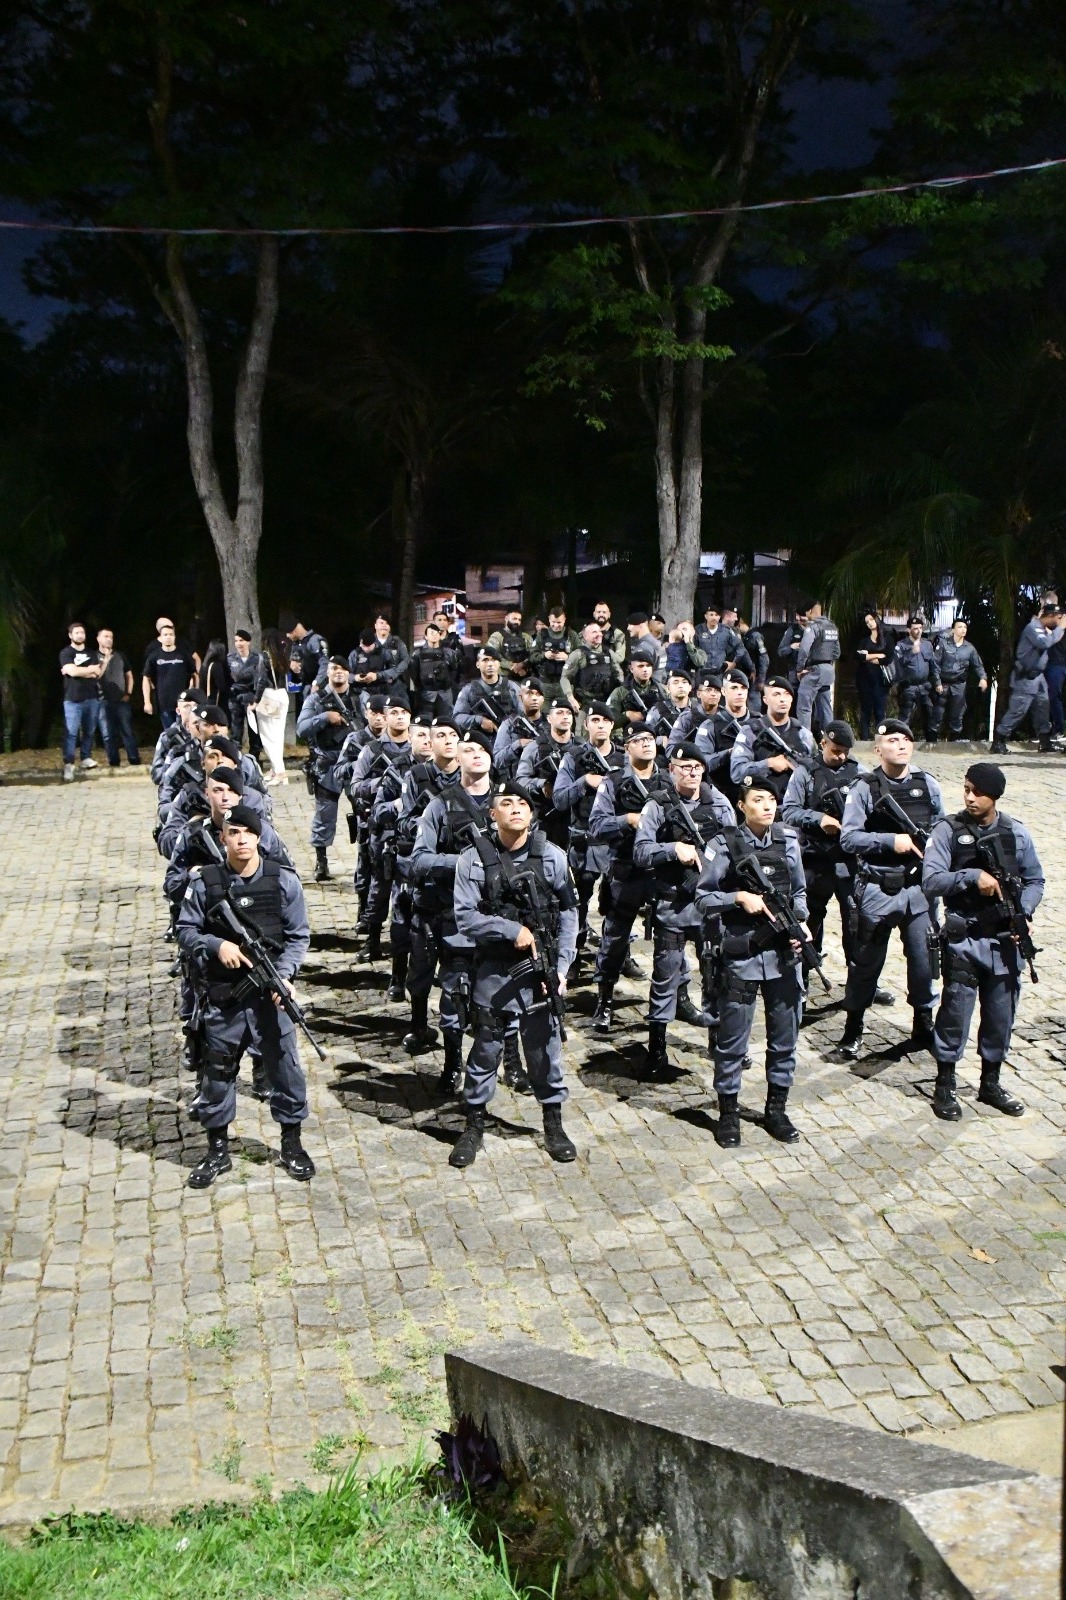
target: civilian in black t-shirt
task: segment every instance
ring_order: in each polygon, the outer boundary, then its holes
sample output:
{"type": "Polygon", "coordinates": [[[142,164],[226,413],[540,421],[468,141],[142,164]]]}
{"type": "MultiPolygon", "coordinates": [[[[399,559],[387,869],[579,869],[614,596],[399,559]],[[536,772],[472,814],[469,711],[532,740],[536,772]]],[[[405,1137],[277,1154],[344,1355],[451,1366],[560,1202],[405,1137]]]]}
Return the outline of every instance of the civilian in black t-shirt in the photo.
{"type": "Polygon", "coordinates": [[[97,765],[92,756],[93,743],[98,724],[101,700],[100,691],[101,666],[98,651],[87,648],[85,628],[81,623],[72,623],[68,629],[69,645],[58,653],[64,691],[63,777],[65,782],[73,781],[75,774],[74,758],[80,744],[81,765],[89,770],[97,765]]]}
{"type": "Polygon", "coordinates": [[[97,645],[101,667],[99,684],[102,697],[101,712],[102,731],[109,763],[113,768],[120,765],[119,746],[121,741],[130,765],[140,764],[140,757],[133,730],[131,699],[134,687],[134,676],[128,659],[122,652],[114,650],[114,637],[111,629],[100,629],[97,634],[97,645]]]}
{"type": "Polygon", "coordinates": [[[152,711],[152,693],[154,688],[156,705],[163,728],[167,729],[175,722],[178,697],[182,691],[196,682],[197,666],[191,653],[176,646],[174,625],[165,623],[160,627],[158,645],[147,652],[143,669],[142,688],[145,712],[150,715],[152,711]]]}

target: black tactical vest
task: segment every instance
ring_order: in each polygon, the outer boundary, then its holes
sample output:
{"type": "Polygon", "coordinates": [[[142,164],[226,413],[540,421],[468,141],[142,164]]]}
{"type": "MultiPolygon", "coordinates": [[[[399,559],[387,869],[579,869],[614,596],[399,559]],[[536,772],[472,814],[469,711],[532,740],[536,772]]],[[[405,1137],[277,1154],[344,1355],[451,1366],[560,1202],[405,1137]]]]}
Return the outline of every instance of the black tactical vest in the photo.
{"type": "MultiPolygon", "coordinates": [[[[770,844],[759,847],[744,837],[740,828],[732,829],[725,834],[730,861],[719,887],[726,892],[757,892],[753,886],[741,877],[736,865],[741,856],[750,853],[756,857],[762,874],[777,892],[791,904],[792,898],[791,876],[786,849],[786,832],[782,825],[776,822],[770,827],[770,844]]],[[[725,934],[730,937],[743,936],[749,938],[752,950],[765,949],[781,941],[783,936],[775,933],[769,919],[761,916],[753,918],[738,906],[731,906],[722,912],[725,934]]]]}
{"type": "Polygon", "coordinates": [[[823,617],[812,623],[816,634],[807,658],[807,665],[829,664],[839,659],[840,653],[839,634],[836,625],[827,617],[823,617]]]}
{"type": "MultiPolygon", "coordinates": [[[[767,731],[768,719],[762,718],[757,725],[753,746],[753,760],[762,762],[785,753],[767,731]]],[[[803,742],[801,726],[796,719],[790,718],[787,724],[781,726],[773,725],[773,732],[789,750],[809,760],[810,754],[803,742]]],[[[780,803],[788,786],[791,775],[791,768],[781,772],[770,772],[765,776],[780,803]]]]}
{"type": "Polygon", "coordinates": [[[423,689],[433,692],[441,692],[451,687],[453,679],[450,657],[450,653],[441,648],[431,649],[424,646],[417,652],[418,672],[419,680],[423,689]]]}
{"type": "MultiPolygon", "coordinates": [[[[671,779],[658,767],[642,783],[647,793],[646,798],[637,792],[633,775],[622,769],[604,778],[604,783],[612,786],[615,802],[617,813],[640,812],[648,799],[654,799],[677,794],[671,779]]],[[[633,848],[635,840],[635,829],[629,828],[612,843],[611,873],[621,881],[633,875],[633,848]]]]}
{"type": "Polygon", "coordinates": [[[441,770],[433,761],[412,763],[407,776],[415,796],[412,808],[398,821],[397,830],[398,837],[397,854],[406,857],[411,855],[419,819],[431,800],[444,791],[447,786],[443,781],[441,770]]]}
{"type": "MultiPolygon", "coordinates": [[[[973,819],[964,810],[950,819],[952,835],[951,869],[958,872],[967,869],[988,869],[978,856],[977,843],[982,840],[997,838],[1001,846],[1007,870],[1012,875],[1018,874],[1017,839],[1008,816],[1000,812],[996,824],[986,829],[977,828],[973,819]]],[[[1002,902],[996,897],[982,896],[974,886],[944,897],[945,909],[978,924],[979,931],[987,935],[992,935],[1003,930],[1007,920],[1002,902]]]]}
{"type": "MultiPolygon", "coordinates": [[[[212,864],[203,868],[201,877],[205,887],[207,909],[228,899],[241,920],[248,922],[269,946],[279,950],[284,944],[285,934],[282,918],[281,868],[277,862],[263,858],[260,872],[250,881],[242,879],[227,867],[212,864]]],[[[208,959],[206,973],[207,981],[212,984],[241,982],[242,970],[225,968],[216,956],[208,959]]]]}
{"type": "MultiPolygon", "coordinates": [[[[307,741],[320,753],[338,753],[353,729],[343,722],[338,724],[327,723],[313,733],[307,741]]],[[[358,714],[351,701],[350,692],[343,695],[337,692],[341,704],[354,720],[358,714]]],[[[323,713],[338,709],[331,696],[327,699],[321,696],[318,709],[323,713]]]]}
{"type": "MultiPolygon", "coordinates": [[[[911,773],[905,780],[893,784],[880,768],[874,773],[861,775],[857,781],[868,784],[874,804],[884,795],[890,795],[905,813],[915,828],[927,831],[932,827],[936,814],[933,800],[924,772],[911,773]]],[[[902,830],[881,811],[867,817],[865,830],[874,833],[895,833],[902,830]]]]}
{"type": "Polygon", "coordinates": [[[587,645],[582,647],[582,664],[573,679],[576,697],[582,706],[596,700],[605,700],[613,685],[614,679],[613,663],[606,649],[594,650],[587,645]]]}
{"type": "Polygon", "coordinates": [[[490,687],[482,680],[477,680],[472,688],[472,697],[471,714],[480,715],[477,709],[477,702],[483,699],[494,714],[492,718],[499,728],[508,717],[514,714],[515,710],[514,700],[502,681],[490,687]]]}
{"type": "MultiPolygon", "coordinates": [[[[560,915],[563,902],[571,906],[575,900],[571,890],[559,890],[550,882],[545,865],[546,836],[538,829],[530,833],[524,861],[517,860],[511,852],[501,850],[493,839],[481,836],[476,846],[485,874],[485,893],[479,906],[486,915],[506,918],[529,926],[539,923],[550,946],[557,943],[560,915]],[[531,891],[535,910],[531,915],[516,888],[517,879],[523,879],[531,891]]],[[[513,946],[507,945],[507,952],[514,959],[518,958],[513,946]]]]}
{"type": "MultiPolygon", "coordinates": [[[[704,844],[723,831],[723,825],[709,797],[707,787],[703,785],[695,806],[688,807],[675,790],[674,799],[657,834],[660,843],[694,842],[679,820],[677,813],[679,807],[684,807],[699,832],[704,844]]],[[[699,866],[688,866],[676,859],[657,865],[655,872],[655,892],[658,899],[674,905],[692,903],[700,874],[699,866]]]]}
{"type": "Polygon", "coordinates": [[[522,630],[514,630],[505,626],[501,631],[501,654],[505,661],[524,660],[529,656],[529,640],[522,630]]]}
{"type": "MultiPolygon", "coordinates": [[[[584,784],[578,801],[571,808],[569,813],[573,827],[582,830],[586,830],[599,788],[584,784]]],[[[613,745],[604,758],[615,771],[620,771],[626,759],[623,753],[613,745]]],[[[577,771],[581,772],[583,768],[583,754],[592,747],[587,743],[583,745],[576,745],[571,748],[577,771]]],[[[586,770],[596,771],[596,767],[590,767],[586,770]]]]}
{"type": "MultiPolygon", "coordinates": [[[[858,763],[849,757],[839,768],[831,769],[820,759],[812,771],[808,809],[830,814],[841,820],[846,797],[859,774],[858,763]],[[830,794],[838,797],[835,805],[826,802],[830,794]]],[[[821,860],[836,862],[845,858],[837,835],[828,835],[820,828],[804,834],[803,847],[821,860]]]]}

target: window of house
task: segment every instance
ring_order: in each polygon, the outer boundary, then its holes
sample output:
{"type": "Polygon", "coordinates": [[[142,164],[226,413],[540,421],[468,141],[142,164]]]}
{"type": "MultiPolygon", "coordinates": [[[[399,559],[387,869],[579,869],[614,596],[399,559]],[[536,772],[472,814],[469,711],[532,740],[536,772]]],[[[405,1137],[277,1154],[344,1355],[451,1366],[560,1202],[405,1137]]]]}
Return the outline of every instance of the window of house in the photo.
{"type": "Polygon", "coordinates": [[[479,639],[483,637],[483,630],[482,625],[474,624],[470,626],[469,632],[472,638],[479,639]]]}
{"type": "Polygon", "coordinates": [[[425,604],[416,602],[414,606],[414,620],[418,623],[424,623],[427,618],[427,612],[425,604]]]}
{"type": "Polygon", "coordinates": [[[500,589],[500,576],[497,574],[486,574],[482,581],[482,590],[486,593],[498,593],[500,589]]]}

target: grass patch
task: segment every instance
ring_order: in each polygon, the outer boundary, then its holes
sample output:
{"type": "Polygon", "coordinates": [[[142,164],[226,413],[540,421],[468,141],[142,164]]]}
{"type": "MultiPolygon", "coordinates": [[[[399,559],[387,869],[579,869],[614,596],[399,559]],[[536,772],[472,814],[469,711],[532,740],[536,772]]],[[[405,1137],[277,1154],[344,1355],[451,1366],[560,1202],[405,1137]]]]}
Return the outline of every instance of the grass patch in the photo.
{"type": "Polygon", "coordinates": [[[365,1448],[366,1440],[362,1434],[347,1435],[336,1433],[323,1435],[305,1455],[314,1472],[325,1474],[334,1470],[341,1455],[348,1451],[358,1452],[365,1448]]]}
{"type": "Polygon", "coordinates": [[[179,1514],[163,1527],[120,1520],[109,1514],[90,1517],[73,1514],[41,1527],[27,1544],[15,1548],[0,1541],[0,1594],[10,1600],[180,1600],[332,1600],[366,1594],[382,1600],[512,1600],[518,1593],[507,1575],[470,1535],[467,1513],[426,1494],[424,1473],[418,1463],[363,1478],[355,1465],[320,1493],[296,1490],[273,1502],[264,1497],[248,1507],[208,1506],[179,1514]]]}

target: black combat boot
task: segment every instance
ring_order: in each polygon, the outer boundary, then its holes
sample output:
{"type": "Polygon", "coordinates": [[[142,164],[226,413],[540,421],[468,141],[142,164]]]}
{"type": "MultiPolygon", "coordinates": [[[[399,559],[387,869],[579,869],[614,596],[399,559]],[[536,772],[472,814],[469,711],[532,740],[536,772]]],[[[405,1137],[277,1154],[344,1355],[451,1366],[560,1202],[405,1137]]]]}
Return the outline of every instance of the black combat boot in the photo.
{"type": "Polygon", "coordinates": [[[366,892],[359,889],[358,877],[355,881],[357,899],[357,920],[355,926],[355,932],[365,934],[369,932],[369,925],[366,919],[366,892]]]}
{"type": "Polygon", "coordinates": [[[1000,1081],[1001,1063],[982,1061],[980,1085],[977,1096],[977,1100],[994,1108],[1008,1116],[1018,1117],[1024,1114],[1024,1104],[1001,1086],[1000,1081]]]}
{"type": "Polygon", "coordinates": [[[361,953],[360,960],[373,963],[382,959],[381,937],[382,929],[380,924],[369,924],[367,928],[367,941],[361,953]]]}
{"type": "Polygon", "coordinates": [[[1054,747],[1050,731],[1039,735],[1038,751],[1042,753],[1054,753],[1054,747]]]}
{"type": "Polygon", "coordinates": [[[626,956],[621,969],[621,976],[630,979],[640,981],[644,976],[643,971],[631,953],[626,956]]]}
{"type": "Polygon", "coordinates": [[[895,994],[891,991],[885,988],[878,986],[875,990],[872,1001],[873,1005],[884,1006],[892,1006],[895,1002],[895,994]]]}
{"type": "Polygon", "coordinates": [[[192,1171],[188,1179],[188,1186],[197,1189],[206,1189],[220,1176],[233,1168],[229,1152],[228,1129],[224,1128],[207,1130],[208,1144],[208,1152],[192,1171]]]}
{"type": "Polygon", "coordinates": [[[463,1072],[462,1047],[463,1034],[453,1029],[443,1031],[444,1063],[437,1086],[439,1092],[449,1097],[456,1095],[462,1080],[463,1072]]]}
{"type": "Polygon", "coordinates": [[[282,1125],[281,1148],[281,1163],[290,1176],[300,1182],[309,1181],[315,1174],[315,1166],[311,1158],[302,1147],[299,1124],[282,1125]]]}
{"type": "Polygon", "coordinates": [[[576,1148],[565,1132],[562,1124],[561,1105],[543,1105],[543,1121],[545,1148],[552,1159],[561,1163],[573,1162],[578,1154],[576,1148]]]}
{"type": "Polygon", "coordinates": [[[696,1007],[690,997],[688,985],[684,983],[678,991],[676,1010],[676,1015],[678,1020],[695,1026],[704,1027],[708,1024],[707,1016],[696,1007]]]}
{"type": "Polygon", "coordinates": [[[989,747],[989,753],[1003,755],[1010,753],[1005,739],[995,736],[989,747]]]}
{"type": "Polygon", "coordinates": [[[521,1056],[518,1033],[512,1033],[505,1036],[503,1044],[502,1073],[504,1085],[516,1093],[526,1095],[533,1093],[521,1056]]]}
{"type": "Polygon", "coordinates": [[[598,1036],[605,1037],[609,1035],[612,1019],[612,1004],[614,988],[614,984],[604,982],[599,985],[597,1005],[592,1018],[592,1032],[598,1036]]]}
{"type": "Polygon", "coordinates": [[[799,1141],[800,1135],[787,1114],[788,1089],[771,1085],[768,1089],[764,1115],[764,1127],[771,1137],[780,1142],[791,1144],[799,1141]]]}
{"type": "Polygon", "coordinates": [[[419,994],[411,997],[411,1030],[403,1037],[402,1046],[407,1055],[417,1056],[435,1048],[437,1040],[437,1030],[428,1025],[428,1010],[429,998],[428,994],[419,994]]]}
{"type": "Polygon", "coordinates": [[[668,1056],[666,1043],[667,1025],[661,1022],[651,1021],[648,1025],[647,1063],[644,1076],[649,1079],[659,1079],[671,1074],[673,1069],[668,1056]]]}
{"type": "Polygon", "coordinates": [[[391,1002],[402,1002],[405,998],[405,988],[409,962],[409,955],[407,951],[394,951],[392,957],[391,981],[387,993],[387,999],[391,1002]]]}
{"type": "Polygon", "coordinates": [[[914,1008],[911,1043],[915,1048],[932,1050],[934,1029],[932,1007],[914,1008]]]}
{"type": "Polygon", "coordinates": [[[932,1100],[932,1108],[935,1116],[941,1120],[956,1121],[961,1119],[962,1109],[956,1095],[956,1085],[955,1068],[953,1063],[938,1062],[936,1083],[932,1100]]]}
{"type": "Polygon", "coordinates": [[[261,1057],[254,1055],[251,1059],[251,1085],[252,1093],[256,1099],[263,1101],[268,1100],[272,1092],[272,1087],[268,1073],[261,1057]]]}
{"type": "Polygon", "coordinates": [[[485,1107],[467,1107],[465,1128],[454,1147],[449,1157],[449,1164],[457,1168],[464,1168],[473,1163],[482,1146],[486,1120],[485,1107]]]}
{"type": "Polygon", "coordinates": [[[319,882],[326,881],[331,879],[326,847],[315,847],[316,863],[314,871],[314,881],[319,882]]]}
{"type": "Polygon", "coordinates": [[[845,1013],[846,1020],[844,1033],[839,1043],[827,1058],[831,1062],[838,1064],[858,1059],[861,1053],[864,1028],[864,1011],[850,1011],[845,1013]]]}
{"type": "Polygon", "coordinates": [[[713,1134],[716,1142],[721,1148],[735,1148],[741,1144],[741,1131],[739,1113],[739,1095],[718,1093],[719,1119],[713,1134]]]}

